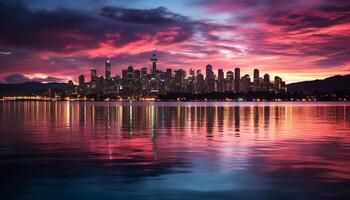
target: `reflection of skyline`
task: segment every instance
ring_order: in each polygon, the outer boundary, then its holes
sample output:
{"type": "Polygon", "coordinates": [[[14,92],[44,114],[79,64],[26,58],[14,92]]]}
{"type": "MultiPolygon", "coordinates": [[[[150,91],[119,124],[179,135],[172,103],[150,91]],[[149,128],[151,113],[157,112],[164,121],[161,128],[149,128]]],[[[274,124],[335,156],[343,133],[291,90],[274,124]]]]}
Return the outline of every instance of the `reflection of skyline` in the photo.
{"type": "Polygon", "coordinates": [[[9,117],[19,121],[19,127],[25,128],[29,126],[35,127],[39,126],[49,132],[62,131],[73,132],[98,137],[104,134],[108,137],[115,138],[151,138],[155,146],[159,137],[184,138],[191,137],[201,141],[221,139],[229,139],[233,143],[237,141],[248,146],[254,145],[254,141],[276,142],[282,140],[296,139],[301,140],[311,140],[320,136],[307,131],[299,132],[303,127],[312,129],[314,121],[330,121],[333,122],[323,129],[320,134],[331,137],[330,133],[340,125],[345,126],[349,120],[349,107],[325,107],[281,106],[254,105],[244,106],[170,106],[170,107],[150,105],[146,106],[112,104],[98,105],[87,102],[13,102],[3,105],[2,110],[17,110],[13,113],[8,112],[9,117]],[[334,113],[341,114],[342,118],[334,117],[334,113]]]}
{"type": "Polygon", "coordinates": [[[190,174],[194,170],[207,170],[214,173],[223,172],[236,172],[242,170],[254,176],[269,177],[287,177],[295,181],[302,181],[290,174],[296,173],[310,179],[314,185],[328,185],[322,180],[330,180],[341,183],[349,179],[348,145],[350,141],[348,134],[350,127],[350,106],[345,104],[334,106],[310,106],[290,104],[228,104],[208,103],[204,105],[195,103],[171,104],[128,104],[77,102],[4,102],[0,104],[1,146],[0,156],[10,167],[12,159],[5,155],[11,151],[20,164],[33,166],[16,152],[26,151],[29,156],[35,156],[34,165],[53,165],[63,170],[71,166],[90,166],[103,169],[104,173],[110,173],[124,180],[138,180],[142,177],[160,177],[173,174],[177,171],[185,171],[190,174]],[[302,175],[309,170],[314,172],[302,175]]]}
{"type": "Polygon", "coordinates": [[[89,127],[91,133],[130,133],[135,130],[140,131],[146,131],[151,130],[152,134],[156,135],[159,128],[166,128],[171,127],[174,129],[190,128],[192,130],[199,130],[215,134],[224,132],[228,134],[234,129],[234,132],[240,134],[242,128],[254,130],[254,132],[267,132],[284,128],[288,128],[291,124],[298,125],[300,121],[308,122],[306,117],[321,120],[331,120],[337,124],[347,124],[349,108],[344,106],[330,107],[325,107],[281,106],[268,106],[264,105],[246,106],[174,106],[167,107],[150,105],[148,106],[118,105],[107,104],[106,106],[95,105],[87,102],[33,102],[12,102],[4,103],[2,108],[5,112],[13,109],[15,113],[7,113],[8,116],[35,125],[42,122],[46,122],[47,128],[52,128],[58,125],[66,127],[70,129],[74,128],[80,127],[80,131],[87,131],[89,127]],[[335,117],[335,113],[341,113],[343,118],[335,117]]]}

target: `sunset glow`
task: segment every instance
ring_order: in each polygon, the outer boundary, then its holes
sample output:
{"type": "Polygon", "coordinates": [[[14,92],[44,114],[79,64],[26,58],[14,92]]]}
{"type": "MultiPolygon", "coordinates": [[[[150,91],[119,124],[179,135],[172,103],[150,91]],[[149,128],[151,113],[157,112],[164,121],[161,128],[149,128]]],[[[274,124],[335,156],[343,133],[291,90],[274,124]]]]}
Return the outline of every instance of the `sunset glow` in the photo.
{"type": "Polygon", "coordinates": [[[174,3],[163,1],[108,1],[86,1],[80,4],[69,1],[49,1],[30,0],[26,1],[0,1],[0,60],[0,81],[9,83],[13,80],[7,76],[16,73],[21,74],[30,79],[46,82],[65,82],[70,78],[76,82],[79,74],[88,75],[90,66],[96,67],[99,74],[102,74],[105,60],[110,59],[112,64],[112,75],[119,73],[130,64],[136,67],[151,67],[149,60],[152,50],[156,49],[159,55],[159,68],[163,70],[167,68],[202,69],[210,62],[214,69],[223,68],[226,72],[240,66],[243,74],[247,73],[252,74],[253,68],[258,65],[261,71],[280,76],[288,83],[327,77],[338,74],[350,74],[350,1],[336,0],[332,1],[322,0],[313,1],[291,0],[287,1],[265,0],[261,1],[243,0],[232,1],[228,0],[219,0],[215,1],[203,0],[178,1],[174,3]]]}

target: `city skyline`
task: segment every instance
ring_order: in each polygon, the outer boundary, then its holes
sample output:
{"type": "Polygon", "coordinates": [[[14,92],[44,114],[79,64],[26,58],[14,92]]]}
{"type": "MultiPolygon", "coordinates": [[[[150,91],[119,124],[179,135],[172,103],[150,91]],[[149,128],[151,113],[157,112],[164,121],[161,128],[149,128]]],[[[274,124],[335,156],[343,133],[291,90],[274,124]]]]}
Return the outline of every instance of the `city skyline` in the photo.
{"type": "Polygon", "coordinates": [[[227,93],[237,94],[240,93],[259,92],[279,94],[285,94],[287,91],[286,83],[278,76],[271,77],[268,73],[261,75],[258,68],[254,68],[252,79],[248,73],[241,76],[240,67],[226,72],[222,69],[218,68],[216,74],[212,65],[208,64],[206,66],[205,72],[199,69],[190,68],[188,72],[184,69],[168,68],[165,70],[158,69],[158,64],[159,58],[155,49],[151,55],[150,60],[151,68],[144,67],[138,68],[131,65],[122,70],[121,74],[113,74],[112,71],[113,68],[110,60],[106,60],[105,65],[105,71],[104,75],[99,75],[97,69],[93,67],[90,68],[89,80],[85,74],[79,75],[78,84],[74,84],[73,80],[69,80],[70,88],[67,94],[70,96],[75,96],[79,98],[85,98],[92,95],[97,96],[113,97],[120,96],[134,97],[153,96],[181,93],[194,94],[227,93]]]}
{"type": "Polygon", "coordinates": [[[145,64],[145,60],[149,58],[149,50],[155,48],[162,60],[158,68],[164,70],[168,68],[181,68],[187,71],[191,68],[205,70],[205,66],[209,63],[216,69],[231,70],[237,67],[241,68],[241,74],[251,73],[251,69],[256,68],[274,75],[282,75],[287,83],[323,78],[339,74],[343,75],[350,73],[349,42],[350,29],[349,2],[340,0],[332,1],[321,0],[304,2],[299,0],[287,1],[231,1],[219,0],[214,3],[204,0],[198,0],[170,2],[141,0],[129,2],[118,1],[80,2],[62,1],[58,2],[34,0],[27,1],[1,1],[0,6],[2,15],[1,26],[5,28],[0,31],[0,81],[7,83],[26,80],[36,80],[42,82],[67,82],[70,78],[77,82],[77,77],[81,74],[89,74],[88,67],[93,64],[100,73],[104,68],[102,64],[108,58],[114,66],[112,73],[121,73],[124,67],[130,65],[150,68],[149,63],[145,64]]]}

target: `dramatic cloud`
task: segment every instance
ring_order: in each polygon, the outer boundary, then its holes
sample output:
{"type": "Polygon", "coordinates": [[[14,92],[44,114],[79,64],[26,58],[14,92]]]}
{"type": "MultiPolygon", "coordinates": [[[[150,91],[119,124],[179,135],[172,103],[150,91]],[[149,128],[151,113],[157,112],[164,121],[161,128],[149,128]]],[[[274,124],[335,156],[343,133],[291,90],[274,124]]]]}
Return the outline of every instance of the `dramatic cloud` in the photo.
{"type": "Polygon", "coordinates": [[[234,67],[241,67],[244,73],[251,73],[253,66],[258,66],[264,71],[284,77],[289,82],[306,79],[318,78],[339,73],[350,73],[350,2],[341,0],[330,1],[322,0],[313,1],[291,0],[287,1],[267,0],[239,0],[235,1],[225,0],[210,1],[206,0],[188,1],[186,15],[174,12],[171,6],[159,7],[154,5],[148,8],[134,7],[132,3],[126,8],[117,2],[112,4],[86,2],[80,7],[62,2],[58,7],[46,2],[38,10],[28,1],[0,1],[0,25],[5,28],[0,28],[0,79],[12,73],[18,73],[33,76],[38,74],[76,80],[79,74],[87,74],[90,66],[95,66],[101,73],[104,62],[107,58],[111,60],[113,73],[120,73],[121,69],[130,64],[149,67],[149,59],[151,51],[156,48],[159,53],[159,62],[161,70],[169,67],[202,68],[209,62],[216,69],[220,67],[230,71],[234,67]],[[192,12],[191,8],[201,9],[202,13],[192,12]]]}

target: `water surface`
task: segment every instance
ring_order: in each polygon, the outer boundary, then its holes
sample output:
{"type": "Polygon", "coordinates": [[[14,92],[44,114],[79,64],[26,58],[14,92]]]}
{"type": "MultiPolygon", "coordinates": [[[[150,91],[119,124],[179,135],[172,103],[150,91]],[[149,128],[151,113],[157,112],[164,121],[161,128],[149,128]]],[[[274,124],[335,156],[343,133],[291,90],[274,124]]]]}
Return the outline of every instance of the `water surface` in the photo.
{"type": "Polygon", "coordinates": [[[149,103],[79,102],[2,101],[0,105],[0,187],[1,199],[344,199],[349,197],[350,191],[350,103],[325,103],[315,102],[301,103],[291,102],[269,103],[251,103],[219,102],[205,103],[201,102],[171,103],[154,102],[149,103]]]}

